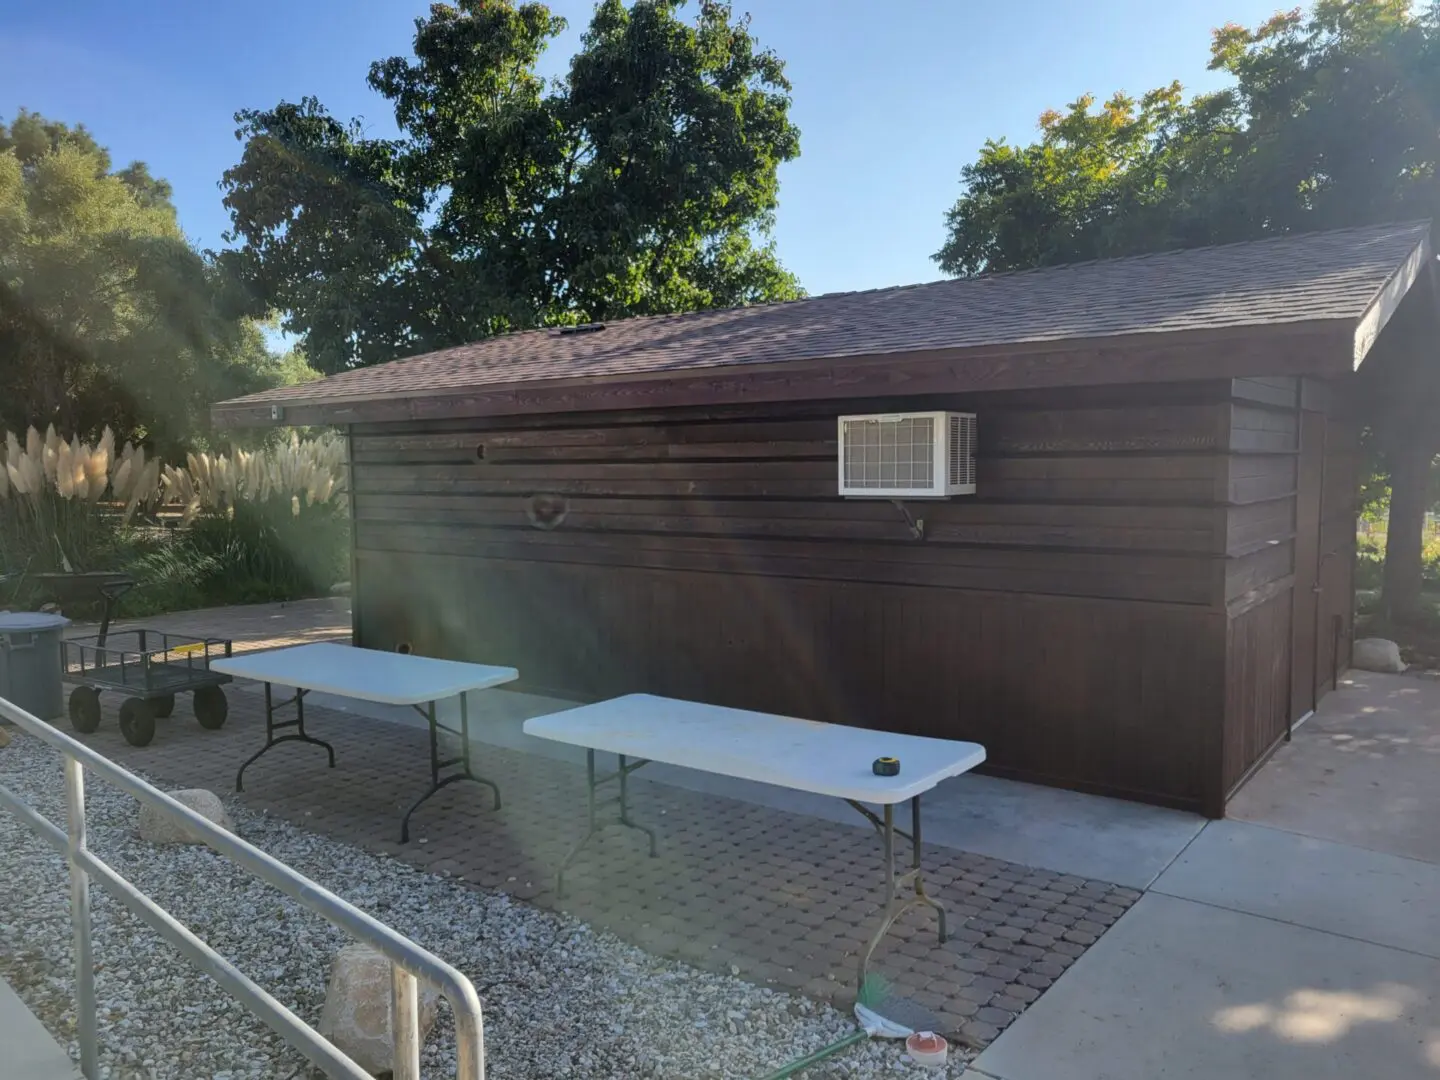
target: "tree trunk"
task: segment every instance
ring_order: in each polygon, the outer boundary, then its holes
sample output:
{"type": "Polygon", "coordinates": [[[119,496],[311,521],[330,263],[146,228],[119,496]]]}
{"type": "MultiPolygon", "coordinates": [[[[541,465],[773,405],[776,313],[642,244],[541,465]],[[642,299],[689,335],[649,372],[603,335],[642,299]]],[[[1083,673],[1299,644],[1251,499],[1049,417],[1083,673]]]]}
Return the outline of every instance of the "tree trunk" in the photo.
{"type": "Polygon", "coordinates": [[[1384,608],[1392,619],[1402,620],[1413,615],[1419,607],[1422,583],[1422,558],[1424,519],[1429,500],[1429,473],[1433,452],[1428,439],[1418,438],[1408,439],[1390,453],[1391,488],[1382,599],[1384,608]]]}

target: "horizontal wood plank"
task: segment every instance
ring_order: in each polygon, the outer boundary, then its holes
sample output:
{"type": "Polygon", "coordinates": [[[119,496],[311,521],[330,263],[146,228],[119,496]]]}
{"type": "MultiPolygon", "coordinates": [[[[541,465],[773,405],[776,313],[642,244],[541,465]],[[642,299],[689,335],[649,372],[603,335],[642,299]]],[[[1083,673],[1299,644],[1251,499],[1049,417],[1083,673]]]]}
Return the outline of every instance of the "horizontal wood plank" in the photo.
{"type": "Polygon", "coordinates": [[[602,533],[571,533],[483,527],[458,528],[361,522],[355,534],[359,551],[462,556],[484,558],[700,571],[736,575],[874,582],[1149,600],[1202,605],[1211,601],[1210,560],[1202,557],[1110,555],[1067,552],[1060,554],[921,543],[882,545],[860,543],[828,544],[762,540],[735,541],[724,537],[617,535],[602,533]]]}
{"type": "Polygon", "coordinates": [[[1223,467],[1224,481],[1220,501],[1241,504],[1272,500],[1294,494],[1297,482],[1297,459],[1292,455],[1248,455],[1236,454],[1230,456],[1223,467]]]}
{"type": "MultiPolygon", "coordinates": [[[[1223,550],[1223,511],[1188,507],[1134,507],[1061,504],[988,504],[953,499],[916,507],[927,541],[1041,547],[1129,549],[1174,552],[1217,553],[1223,550]]],[[[555,527],[565,531],[666,532],[738,536],[911,541],[910,526],[902,514],[885,500],[837,500],[832,502],[720,500],[572,498],[558,508],[540,507],[564,515],[555,527]]],[[[356,518],[363,522],[399,522],[525,527],[537,524],[536,499],[520,496],[374,495],[356,502],[356,518]]]]}
{"type": "Polygon", "coordinates": [[[1232,555],[1244,554],[1261,546],[1289,540],[1295,535],[1297,525],[1295,497],[1289,496],[1278,499],[1229,507],[1226,513],[1227,525],[1226,552],[1232,555]]]}
{"type": "Polygon", "coordinates": [[[1287,577],[1294,572],[1294,542],[1289,540],[1225,561],[1224,566],[1225,588],[1225,600],[1229,602],[1270,582],[1287,577]]]}
{"type": "Polygon", "coordinates": [[[1231,381],[1231,394],[1233,398],[1284,408],[1293,408],[1297,405],[1299,392],[1295,377],[1290,376],[1274,377],[1257,376],[1238,378],[1231,381]]]}

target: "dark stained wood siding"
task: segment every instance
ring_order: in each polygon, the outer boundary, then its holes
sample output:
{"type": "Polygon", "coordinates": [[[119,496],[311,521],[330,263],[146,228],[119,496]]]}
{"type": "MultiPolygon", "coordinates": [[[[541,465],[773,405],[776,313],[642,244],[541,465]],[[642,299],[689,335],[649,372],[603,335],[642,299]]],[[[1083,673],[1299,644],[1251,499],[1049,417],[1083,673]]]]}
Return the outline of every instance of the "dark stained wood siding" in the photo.
{"type": "MultiPolygon", "coordinates": [[[[1316,487],[1305,488],[1306,467],[1301,454],[1303,421],[1301,380],[1290,377],[1233,379],[1227,432],[1226,555],[1223,595],[1226,613],[1225,648],[1225,690],[1218,770],[1207,790],[1204,813],[1220,817],[1226,800],[1285,732],[1292,699],[1292,678],[1311,679],[1296,662],[1294,608],[1307,599],[1298,592],[1297,567],[1314,561],[1316,487]],[[1302,517],[1311,515],[1308,530],[1302,517]]],[[[1313,644],[1304,645],[1313,663],[1313,644]]]]}
{"type": "MultiPolygon", "coordinates": [[[[1220,814],[1226,796],[1283,731],[1290,694],[1296,550],[1299,536],[1300,404],[1323,404],[1325,386],[1281,377],[846,403],[846,413],[951,408],[979,414],[978,496],[906,504],[923,526],[923,540],[890,502],[837,497],[835,408],[824,404],[695,409],[356,425],[353,429],[357,636],[362,645],[516,665],[525,687],[588,700],[640,690],[894,730],[974,739],[987,745],[991,772],[1220,814]]],[[[1326,471],[1322,553],[1321,645],[1349,622],[1345,503],[1346,478],[1326,471]]],[[[1316,680],[1330,667],[1333,646],[1312,645],[1316,680]]]]}
{"type": "Polygon", "coordinates": [[[1320,532],[1319,638],[1317,642],[1317,688],[1321,694],[1335,687],[1336,677],[1349,666],[1354,625],[1354,564],[1356,549],[1356,519],[1360,477],[1359,426],[1342,415],[1331,415],[1328,421],[1320,532]]]}
{"type": "Polygon", "coordinates": [[[1313,710],[1318,701],[1317,676],[1317,644],[1321,634],[1318,596],[1321,550],[1320,524],[1322,489],[1324,478],[1327,422],[1325,414],[1303,410],[1301,416],[1298,489],[1295,504],[1295,576],[1292,607],[1292,634],[1293,648],[1289,711],[1292,721],[1313,710]]]}
{"type": "Polygon", "coordinates": [[[1206,725],[1220,713],[1222,616],[1199,607],[924,587],[507,559],[361,552],[365,627],[387,626],[364,644],[381,648],[407,641],[417,652],[518,664],[528,686],[588,699],[645,691],[875,728],[977,740],[987,746],[993,772],[1189,808],[1198,806],[1204,783],[1206,725]]]}
{"type": "MultiPolygon", "coordinates": [[[[1286,733],[1291,671],[1292,598],[1289,589],[1282,589],[1229,620],[1226,650],[1227,654],[1222,763],[1222,790],[1227,798],[1286,733]]],[[[1223,803],[1204,808],[1215,817],[1223,810],[1223,803]]]]}
{"type": "MultiPolygon", "coordinates": [[[[846,413],[956,407],[980,414],[979,496],[907,504],[925,531],[920,540],[891,503],[836,496],[835,408],[821,405],[357,426],[352,428],[357,559],[357,618],[362,644],[516,665],[526,687],[588,699],[641,690],[846,723],[982,741],[995,773],[1190,808],[1201,806],[1218,749],[1224,663],[1223,589],[1231,534],[1248,526],[1229,519],[1231,384],[1211,383],[846,404],[846,413]]],[[[1253,511],[1262,530],[1273,506],[1253,511]]]]}

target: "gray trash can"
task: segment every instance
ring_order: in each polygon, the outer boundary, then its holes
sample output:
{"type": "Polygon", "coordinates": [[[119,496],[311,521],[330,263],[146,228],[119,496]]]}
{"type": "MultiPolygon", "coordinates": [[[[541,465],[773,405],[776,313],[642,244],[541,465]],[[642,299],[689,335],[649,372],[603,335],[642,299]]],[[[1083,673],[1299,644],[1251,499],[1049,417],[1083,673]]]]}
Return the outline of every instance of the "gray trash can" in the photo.
{"type": "Polygon", "coordinates": [[[60,615],[30,612],[0,613],[0,696],[41,719],[52,720],[64,714],[61,659],[63,630],[70,620],[60,615]]]}

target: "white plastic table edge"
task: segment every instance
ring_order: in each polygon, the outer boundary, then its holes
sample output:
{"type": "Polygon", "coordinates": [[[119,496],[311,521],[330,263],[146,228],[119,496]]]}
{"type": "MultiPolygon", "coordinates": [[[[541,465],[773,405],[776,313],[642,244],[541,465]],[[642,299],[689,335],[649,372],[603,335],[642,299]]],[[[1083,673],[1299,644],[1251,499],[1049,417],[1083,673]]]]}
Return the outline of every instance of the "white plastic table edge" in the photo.
{"type": "Polygon", "coordinates": [[[863,774],[859,785],[796,783],[786,779],[781,770],[767,770],[759,757],[746,769],[709,767],[706,762],[677,755],[656,754],[642,736],[603,732],[597,735],[573,727],[586,713],[632,701],[649,705],[671,703],[714,711],[718,723],[727,713],[783,724],[802,724],[811,729],[831,728],[843,731],[869,731],[840,725],[647,694],[631,694],[528,719],[523,723],[524,734],[589,749],[801,791],[880,805],[899,804],[935,788],[943,780],[966,773],[986,761],[985,747],[977,743],[885,732],[886,743],[898,750],[921,743],[944,744],[958,753],[954,758],[919,774],[912,770],[894,778],[863,774]]]}
{"type": "Polygon", "coordinates": [[[381,704],[400,705],[420,705],[456,697],[466,692],[492,688],[519,679],[516,668],[474,664],[368,649],[329,642],[321,642],[253,652],[211,662],[212,670],[246,679],[381,704]],[[450,671],[456,676],[454,680],[420,694],[409,695],[379,694],[358,691],[354,686],[335,681],[333,673],[322,671],[319,660],[310,674],[298,674],[292,670],[266,669],[264,661],[268,658],[305,651],[329,654],[338,648],[372,655],[386,663],[402,663],[434,666],[450,671]]]}

